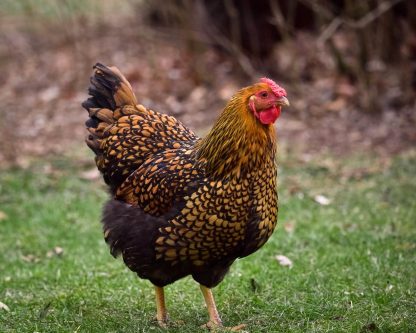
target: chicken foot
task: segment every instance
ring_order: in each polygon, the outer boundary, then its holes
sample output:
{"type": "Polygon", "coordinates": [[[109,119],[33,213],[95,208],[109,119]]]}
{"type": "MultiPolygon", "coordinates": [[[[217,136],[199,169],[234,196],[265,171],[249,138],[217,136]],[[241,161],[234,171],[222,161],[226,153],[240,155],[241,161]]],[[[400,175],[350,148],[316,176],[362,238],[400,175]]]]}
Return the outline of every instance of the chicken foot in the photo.
{"type": "Polygon", "coordinates": [[[223,325],[217,309],[213,295],[211,289],[204,286],[200,284],[200,288],[203,295],[208,310],[209,318],[209,322],[202,326],[210,330],[223,329],[233,331],[238,331],[244,328],[247,325],[243,324],[233,327],[223,327],[223,325]]]}

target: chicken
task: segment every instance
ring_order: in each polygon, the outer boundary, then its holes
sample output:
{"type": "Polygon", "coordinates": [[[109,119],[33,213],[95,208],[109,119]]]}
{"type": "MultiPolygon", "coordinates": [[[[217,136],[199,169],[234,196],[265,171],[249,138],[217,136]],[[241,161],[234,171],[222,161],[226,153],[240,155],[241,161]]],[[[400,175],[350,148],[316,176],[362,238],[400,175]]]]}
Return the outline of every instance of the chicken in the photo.
{"type": "Polygon", "coordinates": [[[164,301],[164,287],[190,274],[199,284],[208,309],[209,318],[208,327],[223,326],[210,289],[221,283],[234,260],[247,256],[260,248],[272,234],[277,221],[278,201],[276,186],[276,133],[273,125],[281,113],[281,107],[289,105],[285,90],[269,79],[264,78],[254,85],[241,89],[231,99],[207,136],[201,139],[175,118],[146,108],[138,103],[129,83],[116,67],[109,67],[96,63],[88,93],[92,96],[81,105],[90,112],[86,126],[89,133],[85,141],[95,154],[96,164],[110,188],[112,197],[105,206],[102,220],[105,239],[113,256],[121,255],[126,265],[141,278],[150,280],[155,287],[158,323],[164,328],[167,324],[167,313],[164,301]]]}

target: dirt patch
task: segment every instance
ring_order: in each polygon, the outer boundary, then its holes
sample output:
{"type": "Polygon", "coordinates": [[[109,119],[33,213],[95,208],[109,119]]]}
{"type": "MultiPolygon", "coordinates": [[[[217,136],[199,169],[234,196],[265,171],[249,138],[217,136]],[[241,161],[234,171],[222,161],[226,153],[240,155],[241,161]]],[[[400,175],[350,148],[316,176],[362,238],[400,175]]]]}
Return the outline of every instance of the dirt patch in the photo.
{"type": "MultiPolygon", "coordinates": [[[[166,32],[158,32],[136,24],[131,20],[91,24],[79,18],[74,24],[74,28],[65,33],[62,28],[36,25],[30,31],[17,20],[2,20],[0,38],[0,98],[2,102],[0,106],[0,165],[24,164],[28,157],[63,153],[71,146],[83,143],[86,113],[79,104],[87,97],[86,91],[92,65],[97,61],[118,66],[131,82],[140,102],[153,109],[173,115],[201,134],[205,133],[215,120],[228,98],[241,87],[252,82],[237,75],[232,63],[215,49],[207,47],[197,53],[190,53],[186,43],[178,39],[172,40],[166,32]]],[[[416,121],[414,100],[397,106],[391,103],[395,96],[386,101],[386,107],[376,115],[366,114],[357,109],[354,99],[359,93],[355,87],[332,75],[330,67],[326,67],[318,78],[305,82],[302,78],[281,84],[287,88],[292,107],[285,111],[277,126],[282,144],[288,149],[297,149],[312,154],[325,151],[338,154],[369,150],[382,154],[396,153],[414,145],[416,141],[416,121]]],[[[288,56],[276,49],[280,57],[288,56]]]]}

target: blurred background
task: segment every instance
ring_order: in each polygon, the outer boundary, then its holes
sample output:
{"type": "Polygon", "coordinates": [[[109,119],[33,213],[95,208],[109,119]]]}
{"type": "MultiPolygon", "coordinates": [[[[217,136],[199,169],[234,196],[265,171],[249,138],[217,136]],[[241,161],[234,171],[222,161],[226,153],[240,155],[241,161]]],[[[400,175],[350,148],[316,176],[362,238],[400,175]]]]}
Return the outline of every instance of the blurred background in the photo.
{"type": "Polygon", "coordinates": [[[85,113],[80,104],[85,97],[92,65],[98,62],[119,67],[131,82],[140,102],[152,108],[174,115],[202,135],[208,130],[230,96],[241,87],[250,84],[263,76],[269,76],[286,88],[291,104],[278,123],[282,153],[295,151],[308,155],[327,153],[334,155],[370,151],[380,155],[397,154],[416,143],[415,93],[416,89],[416,7],[412,0],[335,0],[272,0],[240,1],[176,0],[172,1],[154,0],[105,1],[93,0],[2,0],[0,7],[0,166],[26,166],[33,157],[60,153],[83,146],[85,113]]]}
{"type": "MultiPolygon", "coordinates": [[[[218,305],[227,326],[246,323],[250,332],[415,332],[416,248],[416,53],[416,0],[127,0],[0,0],[0,332],[168,332],[155,327],[153,294],[150,284],[129,273],[121,260],[112,260],[104,243],[99,222],[102,206],[109,197],[92,155],[84,142],[87,113],[80,105],[86,99],[92,67],[97,62],[118,67],[131,83],[140,104],[175,116],[201,136],[208,131],[226,103],[237,90],[267,75],[286,88],[291,105],[277,121],[279,141],[279,228],[261,251],[237,262],[216,292],[218,305]]],[[[206,318],[201,297],[192,279],[184,279],[169,287],[168,306],[174,323],[169,332],[196,332],[206,318]]]]}

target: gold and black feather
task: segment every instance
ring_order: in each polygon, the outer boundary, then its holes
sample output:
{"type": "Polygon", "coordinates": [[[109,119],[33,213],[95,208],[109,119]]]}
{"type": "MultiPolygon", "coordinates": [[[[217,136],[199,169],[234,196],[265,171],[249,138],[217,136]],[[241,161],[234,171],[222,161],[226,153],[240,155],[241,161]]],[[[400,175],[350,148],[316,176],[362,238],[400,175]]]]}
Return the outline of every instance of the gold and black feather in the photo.
{"type": "Polygon", "coordinates": [[[81,105],[89,112],[90,118],[85,122],[89,134],[86,139],[86,144],[96,153],[96,163],[98,168],[103,174],[104,179],[114,193],[123,181],[150,157],[169,149],[176,149],[189,142],[193,142],[198,139],[193,133],[174,118],[148,109],[138,104],[130,85],[116,67],[107,67],[98,63],[94,67],[94,72],[88,92],[92,96],[81,105]]]}
{"type": "Polygon", "coordinates": [[[126,265],[141,277],[148,279],[158,286],[163,286],[191,274],[196,281],[208,287],[213,287],[221,281],[235,259],[252,253],[265,243],[273,231],[277,217],[276,171],[274,153],[261,158],[246,159],[251,163],[241,174],[218,177],[207,171],[207,161],[198,158],[197,149],[200,140],[194,133],[173,117],[153,111],[138,104],[130,85],[118,69],[96,64],[89,89],[90,98],[82,104],[89,112],[89,119],[86,124],[89,133],[86,142],[96,155],[96,163],[111,191],[113,197],[105,206],[103,217],[104,236],[114,256],[121,254],[126,265]]]}

